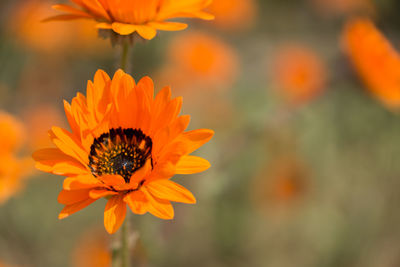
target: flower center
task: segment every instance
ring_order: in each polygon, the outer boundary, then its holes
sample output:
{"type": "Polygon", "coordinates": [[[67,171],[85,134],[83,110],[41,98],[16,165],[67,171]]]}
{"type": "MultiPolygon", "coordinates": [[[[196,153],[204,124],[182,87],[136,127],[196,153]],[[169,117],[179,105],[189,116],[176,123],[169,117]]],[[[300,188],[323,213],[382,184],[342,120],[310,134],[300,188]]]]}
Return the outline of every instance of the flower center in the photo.
{"type": "Polygon", "coordinates": [[[100,137],[96,138],[91,146],[91,149],[89,157],[89,166],[94,176],[110,175],[114,174],[122,176],[127,184],[129,182],[132,174],[143,166],[149,158],[151,161],[152,143],[151,138],[147,136],[139,129],[127,128],[129,129],[116,128],[118,129],[112,129],[107,133],[102,134],[100,137]]]}

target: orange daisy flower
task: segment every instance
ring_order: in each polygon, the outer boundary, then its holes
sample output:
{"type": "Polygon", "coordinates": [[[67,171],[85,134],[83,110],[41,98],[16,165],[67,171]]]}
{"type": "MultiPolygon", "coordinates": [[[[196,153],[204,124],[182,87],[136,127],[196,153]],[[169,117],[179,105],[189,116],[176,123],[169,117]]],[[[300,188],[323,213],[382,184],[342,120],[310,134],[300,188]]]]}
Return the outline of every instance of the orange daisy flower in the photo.
{"type": "Polygon", "coordinates": [[[273,61],[273,78],[280,93],[285,99],[288,102],[295,105],[307,102],[319,94],[325,86],[327,77],[327,72],[325,65],[317,54],[313,51],[300,45],[289,45],[283,47],[278,50],[273,61]]]}
{"type": "Polygon", "coordinates": [[[96,26],[99,29],[111,30],[120,35],[129,35],[136,32],[142,37],[149,40],[154,38],[158,30],[175,31],[186,29],[187,25],[182,23],[166,21],[169,19],[188,17],[210,20],[214,18],[211,14],[204,12],[203,9],[210,5],[213,0],[149,0],[145,1],[141,0],[70,0],[80,7],[80,9],[67,5],[60,4],[52,6],[54,9],[65,12],[65,14],[52,17],[46,20],[66,20],[86,18],[87,19],[92,19],[98,22],[96,26]]]}
{"type": "MultiPolygon", "coordinates": [[[[83,23],[76,22],[69,24],[58,25],[49,23],[41,23],[40,20],[51,15],[51,10],[48,10],[49,0],[26,0],[19,2],[8,24],[10,29],[16,36],[22,45],[41,53],[52,54],[71,51],[77,52],[92,53],[94,45],[102,51],[106,49],[106,42],[100,41],[97,34],[92,30],[95,24],[93,21],[86,21],[83,23]]],[[[97,53],[100,51],[96,49],[97,53]]]]}
{"type": "Polygon", "coordinates": [[[23,179],[25,179],[33,167],[30,160],[23,158],[21,159],[16,156],[19,146],[24,138],[23,131],[23,127],[21,123],[11,115],[4,112],[0,112],[0,204],[2,204],[21,189],[23,184],[23,179]]]}
{"type": "Polygon", "coordinates": [[[208,10],[216,17],[214,24],[218,27],[224,30],[230,30],[234,31],[246,29],[253,25],[257,14],[257,4],[255,0],[214,0],[210,6],[208,10]]]}
{"type": "Polygon", "coordinates": [[[344,48],[359,75],[364,82],[371,93],[387,107],[393,109],[398,109],[400,106],[400,55],[380,31],[375,26],[369,19],[360,19],[354,19],[348,22],[344,30],[343,37],[343,42],[344,48]]]}
{"type": "Polygon", "coordinates": [[[89,80],[86,97],[79,93],[70,103],[64,102],[66,115],[72,130],[71,132],[58,127],[52,127],[48,134],[57,148],[49,148],[37,151],[33,156],[36,161],[38,169],[55,174],[66,176],[58,201],[65,206],[58,217],[63,219],[89,205],[98,199],[106,196],[108,200],[104,213],[104,226],[109,233],[115,233],[124,221],[127,203],[133,213],[142,214],[148,212],[162,219],[172,219],[175,215],[170,201],[186,203],[195,203],[195,198],[188,190],[168,179],[177,174],[187,174],[198,173],[211,167],[207,160],[189,154],[210,140],[214,131],[202,129],[185,132],[191,117],[186,115],[179,116],[183,98],[171,99],[170,87],[165,87],[154,97],[153,81],[146,76],[136,84],[132,77],[121,70],[117,71],[112,79],[104,72],[100,70],[96,73],[93,83],[89,80]]]}
{"type": "Polygon", "coordinates": [[[192,88],[196,87],[212,89],[230,87],[234,82],[238,72],[239,61],[235,50],[218,38],[201,32],[192,32],[181,34],[169,44],[167,53],[168,61],[160,75],[170,83],[172,78],[174,83],[181,88],[192,88]],[[178,77],[170,72],[181,73],[178,77]]]}
{"type": "Polygon", "coordinates": [[[273,160],[267,169],[263,169],[256,178],[253,185],[253,190],[254,200],[257,206],[262,210],[273,208],[282,208],[287,205],[288,207],[300,201],[306,194],[309,189],[309,172],[305,165],[294,155],[282,155],[273,160]]]}

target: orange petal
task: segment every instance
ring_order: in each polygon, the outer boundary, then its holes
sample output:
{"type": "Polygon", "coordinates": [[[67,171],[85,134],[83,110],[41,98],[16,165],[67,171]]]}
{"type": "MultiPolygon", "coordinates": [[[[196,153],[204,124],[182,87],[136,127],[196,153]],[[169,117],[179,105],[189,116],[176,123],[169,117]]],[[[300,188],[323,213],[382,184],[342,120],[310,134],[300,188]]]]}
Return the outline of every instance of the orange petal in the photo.
{"type": "Polygon", "coordinates": [[[72,15],[82,16],[83,17],[91,18],[93,17],[89,14],[83,11],[76,8],[72,7],[68,5],[60,4],[56,4],[58,5],[53,5],[52,8],[56,10],[66,12],[72,15]]]}
{"type": "Polygon", "coordinates": [[[124,200],[128,205],[133,213],[138,214],[145,214],[147,211],[148,200],[146,198],[143,192],[139,191],[134,191],[124,197],[124,200]]]}
{"type": "Polygon", "coordinates": [[[95,201],[97,201],[96,200],[88,198],[88,199],[82,201],[74,204],[65,206],[58,216],[60,218],[58,219],[63,219],[80,210],[86,207],[95,201]]]}
{"type": "Polygon", "coordinates": [[[123,200],[123,195],[117,195],[108,200],[108,201],[105,208],[104,215],[104,224],[106,229],[108,233],[112,234],[114,233],[119,229],[123,222],[125,218],[126,214],[126,205],[124,201],[123,200]]]}
{"type": "Polygon", "coordinates": [[[96,28],[101,29],[112,29],[112,25],[111,23],[101,22],[103,23],[98,23],[96,24],[96,28]]]}
{"type": "Polygon", "coordinates": [[[196,150],[211,139],[214,135],[214,131],[207,129],[196,129],[198,130],[194,130],[183,133],[181,138],[186,142],[187,146],[187,154],[189,154],[196,150]]]}
{"type": "Polygon", "coordinates": [[[86,174],[88,175],[82,175],[74,177],[70,177],[65,179],[63,184],[63,188],[66,190],[72,190],[85,189],[92,188],[100,186],[104,185],[103,184],[91,174],[86,174]]]}
{"type": "Polygon", "coordinates": [[[59,175],[72,176],[87,173],[87,168],[80,163],[80,162],[73,158],[65,154],[56,148],[48,148],[35,151],[32,156],[35,161],[37,161],[36,165],[35,165],[37,169],[47,172],[59,175]]]}
{"type": "Polygon", "coordinates": [[[90,198],[94,199],[98,199],[104,197],[112,195],[114,195],[118,194],[117,192],[108,190],[109,189],[91,189],[89,193],[90,198]]]}
{"type": "Polygon", "coordinates": [[[169,180],[157,180],[157,181],[147,184],[146,187],[151,194],[156,197],[161,199],[185,203],[192,204],[196,203],[196,200],[192,193],[182,186],[173,182],[169,180]]]}
{"type": "Polygon", "coordinates": [[[153,215],[162,219],[173,219],[174,215],[174,210],[170,202],[169,201],[160,199],[154,196],[144,187],[140,190],[144,193],[148,201],[147,210],[153,215]]]}
{"type": "Polygon", "coordinates": [[[119,175],[104,175],[97,178],[102,181],[105,185],[114,186],[121,185],[125,184],[125,182],[124,178],[119,175]]]}
{"type": "Polygon", "coordinates": [[[137,29],[136,30],[140,36],[141,36],[145,39],[150,40],[154,38],[156,36],[157,32],[155,28],[149,26],[143,25],[136,25],[137,29]]]}
{"type": "Polygon", "coordinates": [[[43,20],[42,21],[42,22],[59,21],[72,20],[79,19],[83,19],[88,17],[80,15],[75,15],[66,14],[62,15],[58,15],[47,18],[43,20]]]}
{"type": "Polygon", "coordinates": [[[141,85],[145,92],[150,103],[151,101],[152,103],[154,96],[154,85],[153,81],[150,77],[146,76],[145,76],[138,82],[138,86],[141,85]]]}
{"type": "Polygon", "coordinates": [[[59,127],[52,127],[52,131],[50,131],[54,134],[55,138],[53,139],[53,143],[64,153],[79,160],[82,164],[86,166],[88,163],[88,153],[85,151],[83,149],[79,144],[79,140],[77,140],[77,138],[67,131],[59,127]]]}
{"type": "Polygon", "coordinates": [[[189,174],[198,173],[206,170],[211,166],[209,162],[206,160],[200,157],[188,155],[181,157],[176,166],[176,174],[189,174]]]}
{"type": "Polygon", "coordinates": [[[148,174],[152,169],[151,161],[152,160],[148,159],[143,167],[136,171],[134,173],[131,177],[130,180],[130,185],[133,186],[137,186],[148,174]]]}
{"type": "Polygon", "coordinates": [[[64,190],[64,189],[59,193],[58,198],[58,202],[65,205],[71,205],[76,203],[81,202],[89,198],[89,189],[75,190],[64,190]]]}
{"type": "Polygon", "coordinates": [[[136,25],[121,23],[117,22],[113,22],[115,23],[112,23],[112,27],[113,31],[121,35],[129,35],[133,33],[137,30],[137,26],[136,25]]]}
{"type": "Polygon", "coordinates": [[[172,22],[162,21],[158,21],[160,22],[149,22],[148,25],[149,26],[159,30],[170,31],[178,31],[186,29],[188,25],[184,23],[172,22]]]}

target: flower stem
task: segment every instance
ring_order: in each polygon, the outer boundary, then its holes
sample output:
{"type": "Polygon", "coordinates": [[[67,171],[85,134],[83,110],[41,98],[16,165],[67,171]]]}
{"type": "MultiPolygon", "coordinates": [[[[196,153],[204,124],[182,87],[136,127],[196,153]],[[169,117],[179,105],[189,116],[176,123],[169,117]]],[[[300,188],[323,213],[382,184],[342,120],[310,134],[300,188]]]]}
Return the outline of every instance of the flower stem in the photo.
{"type": "Polygon", "coordinates": [[[125,41],[122,45],[121,66],[120,64],[120,66],[122,70],[126,72],[127,71],[129,55],[129,51],[130,45],[128,41],[125,41]]]}
{"type": "Polygon", "coordinates": [[[129,211],[126,216],[125,220],[122,226],[121,233],[121,254],[120,252],[121,260],[121,267],[130,267],[130,255],[129,250],[130,252],[129,245],[129,239],[128,241],[129,235],[129,211]]]}
{"type": "MultiPolygon", "coordinates": [[[[123,225],[121,227],[121,231],[119,252],[118,255],[120,259],[120,266],[123,267],[130,267],[130,261],[129,234],[129,217],[130,219],[129,212],[126,215],[123,225]]],[[[123,71],[127,72],[130,46],[130,44],[126,39],[125,41],[122,45],[121,64],[120,66],[123,71]]]]}

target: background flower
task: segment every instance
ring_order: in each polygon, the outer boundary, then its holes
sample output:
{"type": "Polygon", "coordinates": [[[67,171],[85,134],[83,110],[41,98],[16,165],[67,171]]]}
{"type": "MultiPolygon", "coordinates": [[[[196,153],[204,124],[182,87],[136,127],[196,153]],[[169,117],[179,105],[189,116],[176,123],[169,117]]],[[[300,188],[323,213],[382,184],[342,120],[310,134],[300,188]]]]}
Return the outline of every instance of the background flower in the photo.
{"type": "Polygon", "coordinates": [[[369,19],[355,19],[348,22],[344,30],[343,37],[343,42],[344,48],[359,75],[364,82],[371,93],[387,107],[393,109],[397,109],[400,105],[400,86],[399,82],[400,72],[400,56],[390,43],[375,26],[369,19]]]}
{"type": "Polygon", "coordinates": [[[53,6],[54,9],[67,13],[65,14],[52,17],[47,20],[66,20],[83,18],[96,20],[98,22],[96,26],[99,29],[111,30],[120,35],[129,35],[136,32],[145,39],[152,39],[155,37],[157,30],[177,31],[185,29],[187,25],[183,23],[173,22],[167,20],[182,17],[192,17],[209,20],[213,19],[213,16],[203,11],[212,1],[210,0],[170,0],[164,1],[154,0],[148,1],[134,0],[126,1],[107,0],[99,2],[95,0],[83,1],[79,0],[73,2],[81,7],[80,9],[67,5],[60,4],[53,6]]]}

